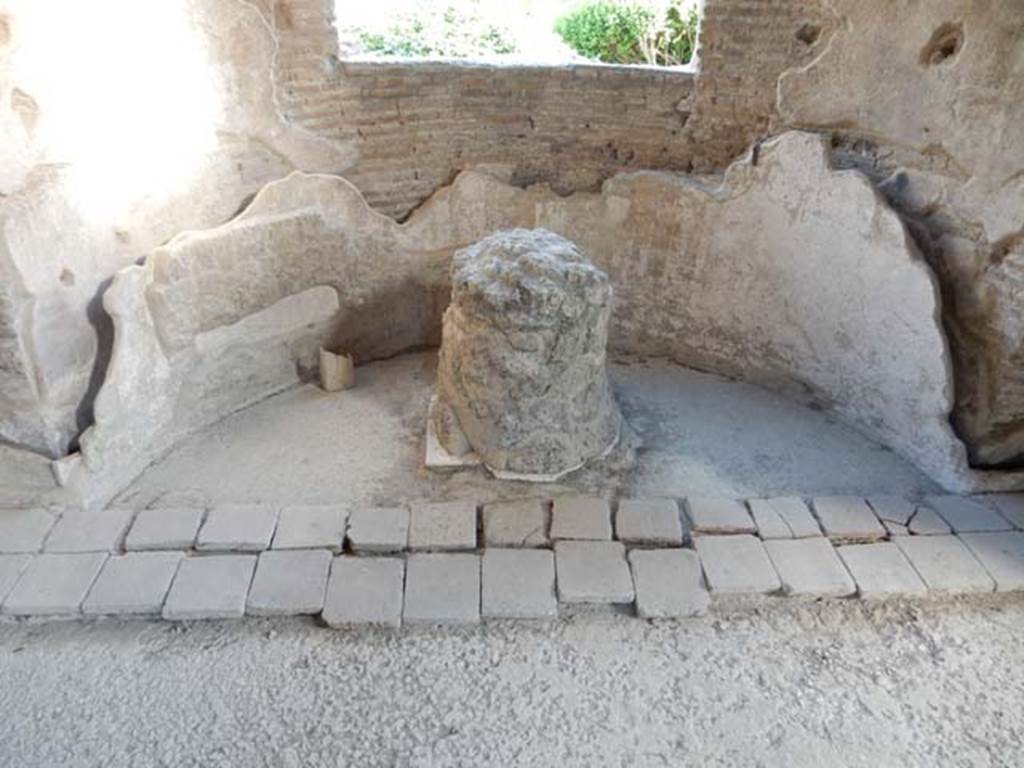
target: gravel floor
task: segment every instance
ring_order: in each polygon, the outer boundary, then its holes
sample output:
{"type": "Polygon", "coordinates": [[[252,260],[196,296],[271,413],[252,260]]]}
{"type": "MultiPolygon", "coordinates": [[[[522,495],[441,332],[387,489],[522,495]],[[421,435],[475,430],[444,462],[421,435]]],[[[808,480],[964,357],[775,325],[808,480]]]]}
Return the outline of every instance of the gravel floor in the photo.
{"type": "Polygon", "coordinates": [[[987,766],[1024,764],[1024,599],[1017,596],[926,604],[840,602],[823,605],[782,602],[681,623],[652,624],[624,616],[583,615],[546,625],[490,624],[468,630],[406,630],[399,634],[333,632],[302,620],[177,624],[143,622],[0,623],[0,765],[7,766],[568,766],[987,766]]]}

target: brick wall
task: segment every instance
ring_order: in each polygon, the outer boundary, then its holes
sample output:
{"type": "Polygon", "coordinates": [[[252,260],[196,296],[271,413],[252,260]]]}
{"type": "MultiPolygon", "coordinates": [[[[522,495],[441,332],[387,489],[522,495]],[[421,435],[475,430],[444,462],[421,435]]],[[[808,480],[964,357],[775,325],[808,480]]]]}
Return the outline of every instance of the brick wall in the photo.
{"type": "Polygon", "coordinates": [[[463,168],[483,164],[507,164],[515,183],[549,182],[557,192],[596,188],[606,177],[623,170],[645,168],[706,172],[720,170],[768,128],[775,100],[775,82],[781,72],[810,58],[817,46],[797,39],[801,28],[823,26],[819,0],[706,0],[701,37],[701,70],[699,74],[650,68],[489,66],[476,64],[338,62],[331,0],[258,0],[278,33],[278,99],[285,114],[297,123],[325,136],[358,141],[361,161],[346,173],[376,209],[400,219],[463,168]]]}

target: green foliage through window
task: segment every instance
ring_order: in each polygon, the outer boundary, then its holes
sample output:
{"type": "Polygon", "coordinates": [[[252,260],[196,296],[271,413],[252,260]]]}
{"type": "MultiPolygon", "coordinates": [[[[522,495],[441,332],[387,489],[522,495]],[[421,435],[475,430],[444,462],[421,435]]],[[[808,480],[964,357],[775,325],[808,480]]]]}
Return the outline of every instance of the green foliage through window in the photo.
{"type": "Polygon", "coordinates": [[[558,18],[555,27],[556,32],[574,50],[584,56],[608,63],[674,66],[688,63],[694,54],[698,21],[697,10],[691,4],[676,3],[662,4],[623,0],[591,0],[558,18]]]}

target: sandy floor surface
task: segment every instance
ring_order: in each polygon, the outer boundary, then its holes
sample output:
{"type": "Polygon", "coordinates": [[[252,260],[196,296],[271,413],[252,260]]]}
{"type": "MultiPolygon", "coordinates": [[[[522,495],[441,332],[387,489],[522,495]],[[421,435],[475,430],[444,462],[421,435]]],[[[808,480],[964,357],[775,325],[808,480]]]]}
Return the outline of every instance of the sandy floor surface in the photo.
{"type": "Polygon", "coordinates": [[[298,619],[177,625],[145,621],[0,625],[0,765],[22,768],[64,766],[567,766],[867,766],[1020,766],[1024,759],[1024,599],[1018,598],[922,605],[845,603],[811,605],[777,600],[764,609],[656,625],[630,617],[586,615],[547,625],[502,622],[467,630],[406,630],[400,634],[335,632],[298,619]]]}

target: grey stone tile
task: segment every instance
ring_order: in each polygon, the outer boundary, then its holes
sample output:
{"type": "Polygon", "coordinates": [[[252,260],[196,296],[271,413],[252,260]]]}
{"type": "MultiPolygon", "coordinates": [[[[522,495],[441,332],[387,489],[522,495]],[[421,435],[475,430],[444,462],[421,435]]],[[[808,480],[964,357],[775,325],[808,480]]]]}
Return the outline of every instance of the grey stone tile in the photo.
{"type": "Polygon", "coordinates": [[[905,497],[892,495],[868,497],[866,501],[889,534],[893,536],[910,535],[909,525],[918,508],[917,503],[905,497]]]}
{"type": "Polygon", "coordinates": [[[557,617],[558,611],[555,590],[555,576],[554,555],[550,550],[489,548],[484,552],[482,560],[482,585],[481,608],[483,617],[534,619],[557,617]]]}
{"type": "Polygon", "coordinates": [[[630,544],[648,546],[677,547],[682,545],[683,533],[679,507],[674,499],[663,498],[620,500],[616,514],[616,536],[619,540],[630,544]]]}
{"type": "Polygon", "coordinates": [[[925,595],[927,590],[924,583],[896,544],[889,542],[846,545],[837,548],[838,553],[857,585],[858,593],[862,598],[871,599],[894,597],[912,597],[925,595]]]}
{"type": "Polygon", "coordinates": [[[0,556],[0,606],[31,561],[33,556],[29,554],[9,554],[0,556]]]}
{"type": "Polygon", "coordinates": [[[633,602],[635,594],[631,574],[627,560],[624,546],[621,542],[605,541],[560,541],[555,544],[558,599],[562,602],[571,603],[623,604],[633,602]]]}
{"type": "Polygon", "coordinates": [[[728,534],[756,534],[756,527],[744,503],[733,499],[721,497],[688,497],[683,504],[694,533],[711,535],[728,534]]]}
{"type": "Polygon", "coordinates": [[[331,552],[325,549],[290,549],[266,551],[260,554],[246,603],[246,613],[257,616],[298,615],[320,613],[324,605],[325,593],[332,557],[331,552]]]}
{"type": "Polygon", "coordinates": [[[999,511],[1002,516],[1014,525],[1017,529],[1024,530],[1024,493],[997,493],[984,496],[985,500],[999,511]]]}
{"type": "Polygon", "coordinates": [[[785,595],[803,597],[846,597],[856,593],[856,585],[827,538],[820,537],[803,539],[773,540],[765,542],[765,549],[780,578],[785,595]]]}
{"type": "Polygon", "coordinates": [[[699,557],[693,550],[683,549],[640,550],[634,549],[628,555],[635,587],[637,612],[640,617],[654,619],[698,616],[707,612],[710,598],[704,583],[699,557]]]}
{"type": "Polygon", "coordinates": [[[418,553],[408,556],[403,617],[406,623],[429,623],[438,624],[461,623],[477,623],[480,616],[480,558],[477,554],[459,553],[418,553]]]}
{"type": "Polygon", "coordinates": [[[992,592],[995,588],[995,583],[978,560],[965,545],[952,535],[902,537],[895,542],[930,590],[943,593],[992,592]]]}
{"type": "Polygon", "coordinates": [[[245,552],[258,552],[268,549],[275,530],[278,514],[277,507],[260,504],[221,504],[210,509],[197,537],[196,549],[200,551],[245,552]]]}
{"type": "Polygon", "coordinates": [[[608,500],[600,497],[574,494],[554,498],[552,509],[551,538],[555,540],[564,539],[591,540],[610,540],[612,536],[611,512],[608,500]]]}
{"type": "Polygon", "coordinates": [[[301,549],[324,548],[335,552],[340,551],[343,546],[348,515],[348,509],[339,505],[291,505],[281,509],[272,544],[272,549],[301,549]]]}
{"type": "Polygon", "coordinates": [[[812,504],[814,512],[826,536],[835,542],[869,542],[886,538],[886,531],[882,524],[864,499],[851,496],[814,497],[812,504]]]}
{"type": "Polygon", "coordinates": [[[59,554],[45,554],[34,557],[3,603],[3,613],[14,615],[63,615],[79,613],[81,604],[107,557],[107,553],[87,553],[59,554]]]}
{"type": "Polygon", "coordinates": [[[65,513],[54,527],[46,541],[45,551],[57,553],[93,552],[113,552],[119,549],[123,541],[125,532],[131,523],[134,512],[126,508],[109,508],[101,511],[87,512],[76,510],[65,513]]]}
{"type": "Polygon", "coordinates": [[[39,508],[29,509],[0,509],[0,553],[7,554],[33,553],[41,550],[47,535],[56,523],[57,517],[47,510],[39,508]]]}
{"type": "Polygon", "coordinates": [[[955,533],[966,533],[1004,531],[1013,530],[1013,525],[992,507],[982,501],[982,497],[969,497],[952,495],[928,496],[925,503],[937,512],[950,526],[955,533]]]}
{"type": "Polygon", "coordinates": [[[180,564],[176,575],[165,601],[162,614],[165,619],[173,620],[240,618],[245,614],[246,599],[257,559],[255,555],[239,554],[229,554],[200,557],[187,557],[180,564]]]}
{"type": "Polygon", "coordinates": [[[347,538],[353,551],[360,552],[401,552],[408,546],[409,512],[406,507],[373,507],[371,508],[359,508],[351,511],[348,525],[347,538]]]}
{"type": "Polygon", "coordinates": [[[790,539],[822,536],[822,531],[803,499],[799,497],[776,497],[772,498],[751,499],[747,502],[761,539],[790,539]]]}
{"type": "Polygon", "coordinates": [[[694,540],[710,591],[715,595],[743,595],[766,594],[778,591],[782,587],[779,578],[767,555],[762,542],[754,536],[745,534],[700,536],[694,540]]]}
{"type": "Polygon", "coordinates": [[[951,527],[932,509],[925,505],[919,505],[908,527],[908,533],[915,535],[949,535],[952,531],[951,527]]]}
{"type": "Polygon", "coordinates": [[[405,576],[405,562],[402,558],[340,556],[333,559],[322,617],[329,626],[337,628],[370,625],[396,628],[401,625],[405,576]]]}
{"type": "Polygon", "coordinates": [[[134,552],[108,558],[82,605],[82,611],[86,614],[159,614],[165,598],[178,567],[184,556],[182,552],[134,552]]]}
{"type": "Polygon", "coordinates": [[[525,499],[521,500],[495,502],[484,505],[482,515],[484,542],[486,547],[544,547],[549,545],[548,527],[549,523],[548,505],[540,499],[525,499]]]}
{"type": "Polygon", "coordinates": [[[976,556],[996,583],[996,591],[1003,592],[1024,590],[1024,533],[1016,532],[1006,533],[984,533],[964,534],[958,537],[976,556]]]}
{"type": "Polygon", "coordinates": [[[423,502],[410,505],[410,518],[408,540],[410,550],[444,551],[453,550],[474,550],[477,545],[477,526],[476,505],[471,502],[456,501],[454,502],[423,502]]]}
{"type": "Polygon", "coordinates": [[[125,540],[125,549],[129,551],[158,550],[182,550],[192,548],[206,509],[194,507],[148,508],[138,513],[125,540]]]}

